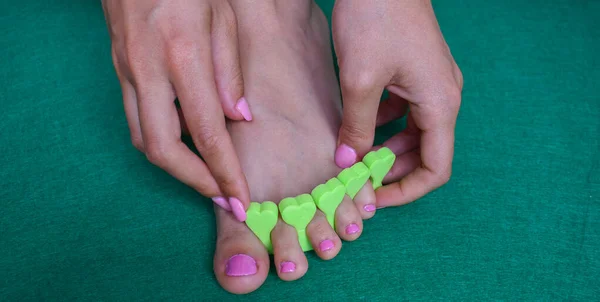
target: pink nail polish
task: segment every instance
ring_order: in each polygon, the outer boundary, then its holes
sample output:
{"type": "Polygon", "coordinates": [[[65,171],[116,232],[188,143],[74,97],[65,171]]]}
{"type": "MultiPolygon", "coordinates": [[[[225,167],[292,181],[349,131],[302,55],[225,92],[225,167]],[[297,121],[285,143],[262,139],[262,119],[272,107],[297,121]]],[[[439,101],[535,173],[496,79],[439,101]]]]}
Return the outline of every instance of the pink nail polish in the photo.
{"type": "Polygon", "coordinates": [[[250,111],[248,103],[245,97],[241,97],[237,102],[235,106],[235,109],[242,114],[243,118],[247,121],[252,121],[253,117],[251,111],[250,111]]]}
{"type": "Polygon", "coordinates": [[[230,197],[229,199],[229,203],[231,207],[232,211],[234,215],[240,222],[244,222],[246,219],[247,215],[244,207],[240,200],[234,197],[230,197]]]}
{"type": "Polygon", "coordinates": [[[345,228],[346,234],[351,235],[359,232],[360,230],[359,226],[356,224],[353,223],[349,225],[345,228]]]}
{"type": "Polygon", "coordinates": [[[343,168],[347,168],[351,166],[356,162],[357,156],[356,151],[347,145],[346,144],[342,144],[338,146],[338,147],[335,154],[335,162],[338,167],[343,168]]]}
{"type": "Polygon", "coordinates": [[[368,204],[363,207],[364,210],[368,212],[374,212],[376,210],[376,206],[372,204],[368,204]]]}
{"type": "Polygon", "coordinates": [[[280,272],[285,273],[290,273],[295,271],[296,267],[296,266],[293,262],[287,261],[280,263],[280,272]]]}
{"type": "Polygon", "coordinates": [[[333,241],[329,240],[323,240],[319,245],[319,250],[323,252],[330,250],[334,248],[334,244],[333,241]]]}
{"type": "Polygon", "coordinates": [[[221,207],[222,208],[227,211],[231,211],[231,209],[230,205],[227,200],[223,197],[213,197],[212,199],[214,203],[221,207]]]}
{"type": "Polygon", "coordinates": [[[242,276],[248,276],[253,275],[257,273],[257,265],[255,260],[251,257],[245,254],[238,254],[233,256],[227,261],[226,266],[226,275],[235,277],[242,276]]]}

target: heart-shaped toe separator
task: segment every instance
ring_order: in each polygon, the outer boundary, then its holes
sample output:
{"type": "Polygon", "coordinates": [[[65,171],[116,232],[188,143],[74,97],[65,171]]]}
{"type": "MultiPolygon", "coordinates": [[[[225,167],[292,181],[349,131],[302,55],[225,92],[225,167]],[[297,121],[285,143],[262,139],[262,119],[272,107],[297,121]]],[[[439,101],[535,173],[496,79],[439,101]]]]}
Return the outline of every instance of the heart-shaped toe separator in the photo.
{"type": "Polygon", "coordinates": [[[306,228],[307,226],[313,218],[316,212],[316,206],[310,194],[303,194],[296,197],[291,197],[283,199],[279,204],[279,208],[283,221],[295,228],[298,234],[298,240],[303,251],[309,251],[313,249],[306,234],[306,228]]]}
{"type": "Polygon", "coordinates": [[[335,229],[335,214],[338,207],[343,200],[346,190],[345,186],[340,180],[336,178],[332,178],[324,184],[319,185],[313,190],[311,194],[317,207],[325,214],[328,221],[331,227],[335,229]]]}
{"type": "Polygon", "coordinates": [[[255,202],[251,202],[247,212],[246,224],[250,229],[261,241],[270,254],[272,252],[271,233],[277,223],[278,215],[278,207],[274,202],[266,201],[261,203],[255,202]]]}
{"type": "Polygon", "coordinates": [[[346,194],[353,198],[355,197],[359,190],[363,187],[370,176],[370,172],[366,165],[362,162],[357,162],[352,167],[342,170],[337,177],[344,185],[346,189],[346,194]]]}
{"type": "Polygon", "coordinates": [[[389,148],[385,147],[378,150],[370,152],[364,156],[363,161],[368,168],[370,172],[370,177],[374,190],[382,186],[382,182],[384,178],[390,170],[395,162],[396,156],[389,148]]]}

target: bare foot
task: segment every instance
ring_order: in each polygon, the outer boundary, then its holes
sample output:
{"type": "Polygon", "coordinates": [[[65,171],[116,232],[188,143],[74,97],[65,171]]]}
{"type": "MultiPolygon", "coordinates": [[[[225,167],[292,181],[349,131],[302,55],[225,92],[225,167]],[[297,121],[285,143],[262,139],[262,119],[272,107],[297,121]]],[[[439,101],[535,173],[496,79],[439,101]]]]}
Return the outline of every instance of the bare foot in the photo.
{"type": "MultiPolygon", "coordinates": [[[[311,1],[286,1],[285,5],[272,1],[241,1],[234,1],[240,36],[242,66],[245,85],[245,95],[251,105],[254,118],[253,122],[232,122],[229,126],[233,141],[249,184],[252,201],[276,201],[310,192],[313,188],[338,174],[340,170],[335,165],[333,159],[341,114],[341,102],[333,65],[327,22],[320,9],[311,1]]],[[[245,224],[239,222],[228,212],[216,207],[218,238],[214,261],[214,270],[219,283],[227,290],[234,293],[248,293],[262,285],[268,273],[270,262],[266,249],[245,224]]],[[[342,240],[351,241],[357,239],[362,232],[362,220],[374,216],[375,198],[371,185],[367,184],[352,201],[347,195],[337,210],[335,219],[336,231],[331,228],[323,213],[318,211],[307,228],[308,237],[317,255],[323,259],[332,259],[341,250],[342,240]]],[[[279,277],[284,280],[295,280],[303,276],[308,268],[307,260],[298,242],[295,229],[280,220],[271,234],[274,251],[274,260],[279,277]]]]}

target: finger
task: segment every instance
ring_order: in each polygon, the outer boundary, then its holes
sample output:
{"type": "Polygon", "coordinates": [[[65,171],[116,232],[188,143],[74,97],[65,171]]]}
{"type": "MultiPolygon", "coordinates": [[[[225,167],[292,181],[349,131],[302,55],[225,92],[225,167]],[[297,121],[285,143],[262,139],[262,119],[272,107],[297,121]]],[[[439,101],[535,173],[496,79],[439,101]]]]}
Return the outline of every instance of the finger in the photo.
{"type": "Polygon", "coordinates": [[[208,197],[217,197],[222,195],[217,184],[205,163],[188,148],[180,139],[181,133],[179,121],[176,108],[173,102],[174,96],[171,86],[166,81],[158,83],[148,83],[143,87],[138,87],[139,107],[140,122],[146,156],[154,164],[163,169],[174,177],[208,197]]]}
{"type": "Polygon", "coordinates": [[[377,121],[376,126],[378,127],[386,124],[402,117],[407,113],[408,109],[408,102],[404,99],[392,93],[390,93],[388,98],[379,104],[379,108],[377,114],[377,121]]]}
{"type": "Polygon", "coordinates": [[[400,180],[411,172],[418,168],[421,162],[420,155],[420,151],[421,150],[417,149],[398,155],[392,167],[388,173],[384,178],[383,183],[386,184],[392,183],[400,180]]]}
{"type": "Polygon", "coordinates": [[[242,120],[251,121],[253,118],[247,101],[243,95],[244,91],[244,86],[242,73],[240,65],[236,18],[231,7],[223,4],[223,8],[220,12],[214,19],[217,25],[213,27],[212,37],[213,39],[213,49],[212,53],[215,73],[215,79],[223,111],[227,117],[233,120],[242,120]]]}
{"type": "Polygon", "coordinates": [[[223,112],[218,96],[214,78],[214,71],[211,58],[210,35],[206,26],[201,28],[199,35],[201,41],[181,43],[172,47],[172,52],[169,56],[171,61],[170,67],[173,83],[178,95],[183,113],[193,141],[197,149],[203,157],[220,189],[228,198],[233,212],[238,220],[245,221],[246,215],[245,211],[249,203],[249,189],[231,140],[226,128],[223,112]]]}
{"type": "Polygon", "coordinates": [[[367,77],[370,80],[355,80],[355,77],[344,75],[340,69],[341,75],[340,81],[342,93],[343,105],[343,115],[342,122],[339,133],[338,146],[335,155],[335,162],[341,168],[348,168],[371,149],[373,143],[379,100],[383,91],[383,86],[377,86],[367,77]]]}
{"type": "Polygon", "coordinates": [[[138,151],[144,152],[144,143],[141,130],[139,114],[137,102],[137,98],[135,90],[132,84],[128,80],[122,79],[121,83],[123,98],[124,108],[126,117],[128,124],[131,139],[132,143],[138,151]]]}
{"type": "Polygon", "coordinates": [[[444,184],[448,181],[450,176],[454,149],[454,132],[457,110],[434,110],[424,105],[422,108],[416,107],[412,110],[417,126],[423,128],[421,132],[420,153],[421,164],[415,170],[399,181],[385,186],[376,191],[378,206],[381,207],[401,205],[411,202],[421,197],[444,184]],[[423,125],[427,125],[431,127],[424,128],[423,125]],[[435,114],[441,112],[441,114],[435,114]]]}
{"type": "Polygon", "coordinates": [[[412,133],[408,129],[395,135],[389,139],[385,142],[384,142],[383,146],[389,148],[394,154],[399,155],[403,154],[414,149],[418,147],[420,143],[420,138],[419,133],[412,133]]]}

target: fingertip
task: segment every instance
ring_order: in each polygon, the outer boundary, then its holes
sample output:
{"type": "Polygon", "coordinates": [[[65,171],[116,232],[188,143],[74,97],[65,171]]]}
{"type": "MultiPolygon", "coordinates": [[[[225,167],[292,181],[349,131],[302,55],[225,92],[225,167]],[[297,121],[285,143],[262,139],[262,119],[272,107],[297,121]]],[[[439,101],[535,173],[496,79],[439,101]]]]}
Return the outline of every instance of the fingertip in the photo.
{"type": "Polygon", "coordinates": [[[248,121],[252,121],[253,117],[252,113],[251,113],[249,105],[245,97],[242,96],[236,103],[235,108],[237,112],[241,115],[244,120],[248,121]]]}
{"type": "Polygon", "coordinates": [[[356,162],[357,158],[357,154],[355,150],[351,147],[343,143],[337,147],[335,154],[335,161],[336,165],[340,168],[348,168],[350,167],[356,162]]]}

